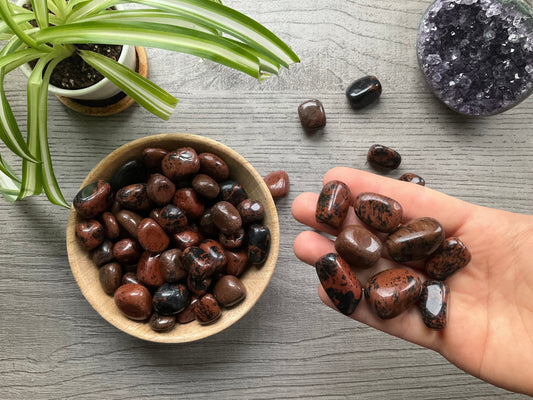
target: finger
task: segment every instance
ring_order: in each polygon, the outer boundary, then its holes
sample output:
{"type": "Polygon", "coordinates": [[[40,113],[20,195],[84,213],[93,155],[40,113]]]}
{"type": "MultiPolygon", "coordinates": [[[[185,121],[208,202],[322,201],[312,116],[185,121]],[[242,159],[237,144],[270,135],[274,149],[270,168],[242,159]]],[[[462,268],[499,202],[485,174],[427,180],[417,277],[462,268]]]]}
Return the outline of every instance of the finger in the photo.
{"type": "MultiPolygon", "coordinates": [[[[349,317],[386,333],[425,347],[435,350],[438,349],[440,333],[425,326],[423,322],[419,311],[417,307],[413,307],[396,317],[391,319],[385,320],[375,316],[371,311],[363,297],[360,302],[355,311],[349,317]]],[[[337,310],[329,298],[321,285],[319,285],[318,292],[320,299],[328,306],[333,309],[337,310]]]]}
{"type": "Polygon", "coordinates": [[[474,205],[441,193],[426,187],[354,169],[343,167],[336,167],[327,172],[324,178],[324,183],[334,180],[339,180],[347,184],[352,192],[352,200],[361,192],[375,192],[393,198],[401,204],[404,212],[404,220],[408,220],[427,216],[435,218],[442,224],[447,235],[453,235],[473,213],[474,205]]]}
{"type": "MultiPolygon", "coordinates": [[[[314,266],[320,257],[332,252],[336,252],[333,241],[324,237],[317,233],[312,231],[304,231],[296,237],[293,247],[296,257],[302,261],[312,266],[314,266]]],[[[353,269],[359,279],[363,284],[373,275],[384,270],[400,266],[398,264],[386,259],[382,258],[371,268],[367,269],[353,269]]]]}

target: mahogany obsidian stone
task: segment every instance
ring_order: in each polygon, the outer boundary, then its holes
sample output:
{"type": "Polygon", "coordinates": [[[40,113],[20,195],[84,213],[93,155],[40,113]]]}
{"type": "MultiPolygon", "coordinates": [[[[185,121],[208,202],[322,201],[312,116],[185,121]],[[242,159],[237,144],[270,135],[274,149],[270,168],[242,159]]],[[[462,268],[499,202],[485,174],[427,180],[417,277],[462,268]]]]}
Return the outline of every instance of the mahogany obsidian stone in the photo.
{"type": "Polygon", "coordinates": [[[421,283],[420,279],[416,273],[406,268],[396,268],[383,271],[373,276],[367,281],[364,291],[366,300],[372,312],[380,318],[386,319],[394,318],[415,304],[419,297],[421,289],[421,283]]]}
{"type": "Polygon", "coordinates": [[[440,249],[435,252],[426,262],[425,269],[429,277],[439,280],[444,280],[446,279],[460,269],[465,267],[471,261],[471,253],[460,239],[456,237],[452,237],[446,239],[440,249]]]}
{"type": "Polygon", "coordinates": [[[373,144],[369,149],[367,155],[367,160],[372,166],[389,170],[397,169],[401,163],[401,155],[395,150],[389,147],[377,144],[373,144]]]}
{"type": "Polygon", "coordinates": [[[144,183],[138,183],[126,186],[120,189],[116,194],[116,199],[122,207],[137,211],[147,210],[152,204],[147,194],[147,185],[144,183]]]}
{"type": "Polygon", "coordinates": [[[340,232],[335,241],[335,249],[344,260],[352,266],[358,268],[370,268],[381,258],[382,244],[378,237],[365,228],[359,225],[348,225],[340,232]]]}
{"type": "Polygon", "coordinates": [[[149,172],[145,165],[142,161],[138,160],[133,160],[128,162],[127,162],[118,168],[113,175],[110,180],[111,187],[116,191],[122,188],[122,187],[137,183],[141,183],[145,182],[148,178],[149,172]]]}
{"type": "Polygon", "coordinates": [[[399,179],[399,180],[416,184],[421,186],[425,186],[425,181],[423,178],[416,174],[412,173],[404,173],[399,179]]]}
{"type": "Polygon", "coordinates": [[[254,224],[250,226],[247,232],[248,254],[248,260],[250,264],[256,265],[260,265],[264,263],[267,257],[270,248],[271,236],[269,228],[266,226],[254,224]]]}
{"type": "Polygon", "coordinates": [[[382,92],[382,87],[380,81],[374,76],[365,76],[353,82],[346,90],[346,95],[353,109],[360,109],[365,107],[376,101],[380,96],[382,92]]]}
{"type": "Polygon", "coordinates": [[[398,228],[401,223],[403,215],[403,210],[399,202],[391,198],[376,193],[364,192],[357,196],[353,204],[354,210],[358,218],[367,225],[381,232],[392,232],[398,228]]]}
{"type": "Polygon", "coordinates": [[[274,199],[285,197],[288,195],[290,188],[289,177],[287,173],[283,170],[279,170],[270,173],[263,178],[271,194],[274,199]]]}
{"type": "Polygon", "coordinates": [[[185,309],[189,303],[189,297],[190,297],[188,289],[182,284],[177,284],[165,283],[156,290],[153,297],[153,307],[156,312],[161,315],[174,315],[185,309]]]}
{"type": "Polygon", "coordinates": [[[152,296],[147,288],[138,284],[127,284],[119,287],[114,294],[114,301],[120,311],[130,319],[140,321],[145,320],[152,314],[152,296]]]}
{"type": "Polygon", "coordinates": [[[335,180],[326,183],[322,189],[317,202],[315,217],[317,222],[326,224],[334,228],[339,228],[342,224],[347,214],[350,204],[350,190],[346,184],[340,181],[335,180]]]}
{"type": "Polygon", "coordinates": [[[362,287],[357,277],[351,270],[349,265],[338,255],[334,253],[330,253],[323,256],[316,262],[315,266],[317,274],[322,286],[330,299],[340,312],[346,315],[350,315],[354,312],[362,297],[362,287]]]}
{"type": "Polygon", "coordinates": [[[324,127],[326,124],[326,116],[324,108],[322,103],[318,100],[309,100],[302,103],[298,108],[298,112],[300,120],[302,127],[306,130],[313,130],[324,127]]]}
{"type": "Polygon", "coordinates": [[[215,297],[211,294],[207,294],[202,297],[198,299],[194,306],[194,311],[197,319],[199,323],[204,324],[208,324],[213,322],[217,320],[221,315],[221,310],[219,305],[215,297]]]}
{"type": "Polygon", "coordinates": [[[406,262],[424,259],[434,252],[440,247],[444,240],[445,235],[442,225],[436,220],[429,217],[418,218],[402,226],[394,232],[390,234],[385,243],[386,247],[391,258],[398,262],[406,262]]]}
{"type": "Polygon", "coordinates": [[[227,180],[229,176],[229,168],[225,162],[221,158],[214,154],[210,153],[200,153],[198,156],[200,163],[200,172],[204,173],[214,179],[215,181],[220,182],[227,180]]]}
{"type": "Polygon", "coordinates": [[[230,203],[236,207],[241,202],[248,198],[248,197],[244,189],[240,184],[235,181],[231,180],[226,180],[220,184],[220,191],[219,198],[224,201],[226,201],[230,203]]]}
{"type": "Polygon", "coordinates": [[[171,316],[159,315],[158,313],[154,313],[149,320],[149,324],[152,330],[156,332],[165,332],[169,331],[173,329],[176,323],[176,316],[171,316]]]}
{"type": "Polygon", "coordinates": [[[481,116],[496,114],[516,105],[530,94],[533,88],[533,20],[531,11],[523,1],[479,0],[436,0],[428,9],[422,20],[419,30],[417,44],[417,53],[420,67],[430,87],[436,96],[453,110],[466,115],[481,116]]]}
{"type": "Polygon", "coordinates": [[[428,280],[423,283],[421,292],[419,305],[423,320],[426,326],[432,329],[441,330],[446,327],[448,318],[448,308],[450,291],[448,286],[444,282],[433,280],[428,280]]]}
{"type": "Polygon", "coordinates": [[[74,207],[80,216],[87,219],[96,217],[99,214],[107,209],[111,204],[113,200],[113,192],[111,186],[108,182],[101,180],[93,182],[81,189],[76,195],[73,201],[74,207]]]}

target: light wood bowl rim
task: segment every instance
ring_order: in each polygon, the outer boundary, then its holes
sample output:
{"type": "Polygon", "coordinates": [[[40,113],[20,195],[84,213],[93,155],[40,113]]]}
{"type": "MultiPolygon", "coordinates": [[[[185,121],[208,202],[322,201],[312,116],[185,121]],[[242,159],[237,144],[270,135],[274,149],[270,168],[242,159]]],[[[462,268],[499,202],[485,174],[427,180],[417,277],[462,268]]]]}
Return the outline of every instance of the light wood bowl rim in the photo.
{"type": "Polygon", "coordinates": [[[279,223],[276,208],[271,195],[261,176],[247,160],[234,150],[212,139],[196,135],[179,133],[170,133],[144,137],[125,144],[113,151],[100,161],[90,172],[81,185],[80,189],[97,179],[108,178],[116,167],[110,168],[110,164],[120,165],[124,162],[136,158],[133,154],[138,154],[146,147],[169,147],[170,142],[176,149],[183,146],[198,147],[202,152],[208,151],[218,155],[228,163],[239,163],[245,174],[249,174],[260,191],[265,210],[265,224],[269,227],[271,234],[271,248],[266,262],[259,268],[252,266],[241,278],[247,290],[247,296],[243,303],[229,309],[223,309],[222,317],[211,325],[201,325],[196,321],[183,325],[178,325],[169,333],[158,333],[151,330],[147,323],[141,323],[130,320],[122,315],[116,307],[111,296],[106,295],[101,288],[96,267],[91,261],[88,253],[82,249],[75,237],[75,227],[80,218],[73,207],[71,207],[66,233],[66,237],[68,257],[73,275],[84,296],[96,312],[112,325],[130,335],[147,341],[165,343],[184,343],[199,340],[218,333],[232,325],[245,315],[255,304],[266,288],[274,272],[279,252],[279,223]],[[96,274],[96,279],[89,280],[87,275],[96,274]]]}

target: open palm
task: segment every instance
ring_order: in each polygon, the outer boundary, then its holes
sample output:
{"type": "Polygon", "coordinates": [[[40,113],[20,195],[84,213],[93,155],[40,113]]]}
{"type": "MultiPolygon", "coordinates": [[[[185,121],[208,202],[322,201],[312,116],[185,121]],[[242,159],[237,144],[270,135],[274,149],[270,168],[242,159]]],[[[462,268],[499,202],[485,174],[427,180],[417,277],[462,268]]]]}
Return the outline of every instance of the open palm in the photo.
{"type": "MultiPolygon", "coordinates": [[[[474,205],[421,186],[347,168],[334,168],[324,176],[324,183],[333,180],[343,181],[351,188],[352,200],[361,192],[376,192],[395,199],[403,206],[405,222],[411,219],[428,216],[438,219],[445,229],[446,237],[457,236],[465,243],[473,257],[469,265],[446,280],[450,288],[449,318],[447,327],[442,331],[434,331],[424,325],[419,310],[415,307],[391,320],[382,320],[372,314],[367,304],[362,300],[352,318],[388,333],[437,351],[454,364],[465,371],[495,385],[514,391],[533,395],[533,217],[496,210],[474,205]]],[[[299,234],[294,243],[294,252],[299,259],[311,265],[324,254],[335,251],[333,241],[314,231],[306,231],[299,234]]],[[[316,230],[335,235],[338,231],[316,222],[315,213],[318,193],[303,193],[295,199],[292,210],[296,220],[316,230]]],[[[399,265],[383,257],[373,269],[355,272],[363,284],[373,273],[399,265]]],[[[351,208],[344,225],[360,223],[351,208]]],[[[330,307],[334,308],[320,285],[319,296],[330,307]]],[[[425,277],[422,265],[411,265],[421,276],[425,277]]]]}

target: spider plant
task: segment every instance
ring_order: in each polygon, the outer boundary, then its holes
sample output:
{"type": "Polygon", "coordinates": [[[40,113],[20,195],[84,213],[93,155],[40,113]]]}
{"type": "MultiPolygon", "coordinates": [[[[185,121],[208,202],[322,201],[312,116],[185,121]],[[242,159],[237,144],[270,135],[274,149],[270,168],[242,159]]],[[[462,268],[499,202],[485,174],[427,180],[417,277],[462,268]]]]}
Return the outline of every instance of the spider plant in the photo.
{"type": "Polygon", "coordinates": [[[153,83],[126,67],[109,58],[90,51],[77,49],[75,44],[99,44],[153,47],[190,54],[228,66],[261,80],[299,60],[293,51],[273,33],[257,22],[241,13],[223,5],[216,0],[31,0],[31,10],[0,0],[0,38],[6,41],[0,52],[0,138],[8,149],[22,159],[22,174],[20,178],[0,155],[0,193],[10,202],[44,192],[52,203],[68,208],[53,171],[47,137],[47,98],[50,76],[59,62],[75,53],[151,113],[166,120],[177,104],[177,99],[153,83]],[[24,139],[4,92],[4,79],[9,72],[32,60],[37,61],[27,82],[27,133],[24,139]],[[117,4],[134,3],[142,7],[133,9],[113,9],[117,4]],[[36,28],[31,22],[36,21],[36,28]]]}

